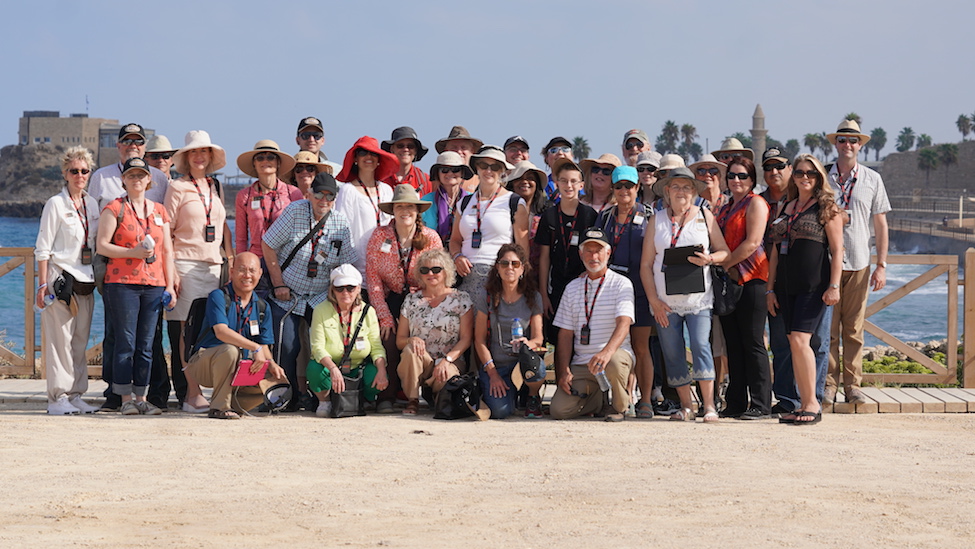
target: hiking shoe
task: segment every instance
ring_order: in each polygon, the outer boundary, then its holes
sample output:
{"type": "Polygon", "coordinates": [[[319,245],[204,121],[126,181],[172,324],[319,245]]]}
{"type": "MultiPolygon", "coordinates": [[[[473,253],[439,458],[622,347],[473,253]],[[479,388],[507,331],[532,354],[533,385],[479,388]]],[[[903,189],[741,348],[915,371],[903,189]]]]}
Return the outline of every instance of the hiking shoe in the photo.
{"type": "Polygon", "coordinates": [[[320,418],[326,418],[330,416],[332,406],[331,401],[327,400],[325,401],[320,401],[315,411],[315,415],[320,418]]]}
{"type": "Polygon", "coordinates": [[[119,412],[122,404],[120,396],[113,394],[106,398],[106,399],[99,409],[99,412],[119,412]]]}
{"type": "Polygon", "coordinates": [[[745,420],[759,420],[770,419],[771,415],[764,412],[758,407],[751,407],[740,415],[738,419],[745,420]]]}
{"type": "Polygon", "coordinates": [[[834,404],[836,393],[836,388],[827,386],[824,390],[822,401],[822,405],[830,405],[834,404]]]}
{"type": "Polygon", "coordinates": [[[70,403],[67,395],[63,394],[57,398],[57,400],[48,404],[47,409],[47,413],[50,415],[70,415],[79,414],[81,411],[70,403]]]}
{"type": "Polygon", "coordinates": [[[867,399],[860,389],[855,387],[853,387],[846,391],[846,402],[853,404],[864,404],[869,403],[867,399]]]}
{"type": "Polygon", "coordinates": [[[80,413],[86,414],[90,414],[96,412],[99,408],[90,405],[83,401],[80,395],[74,395],[67,400],[72,406],[80,411],[80,413]]]}
{"type": "Polygon", "coordinates": [[[136,401],[135,405],[141,415],[162,415],[162,410],[158,407],[151,403],[147,401],[136,401]]]}
{"type": "Polygon", "coordinates": [[[674,414],[681,410],[680,404],[678,402],[668,399],[666,399],[659,403],[654,403],[653,407],[653,411],[655,415],[669,416],[674,414]]]}
{"type": "Polygon", "coordinates": [[[389,401],[383,400],[385,401],[378,402],[376,406],[376,412],[380,414],[390,414],[394,412],[393,403],[389,401]]]}
{"type": "Polygon", "coordinates": [[[544,417],[544,411],[543,413],[541,398],[538,396],[530,396],[526,406],[524,417],[529,418],[540,418],[544,417]]]}
{"type": "Polygon", "coordinates": [[[122,415],[139,415],[141,413],[134,400],[130,400],[122,403],[120,410],[122,415]]]}

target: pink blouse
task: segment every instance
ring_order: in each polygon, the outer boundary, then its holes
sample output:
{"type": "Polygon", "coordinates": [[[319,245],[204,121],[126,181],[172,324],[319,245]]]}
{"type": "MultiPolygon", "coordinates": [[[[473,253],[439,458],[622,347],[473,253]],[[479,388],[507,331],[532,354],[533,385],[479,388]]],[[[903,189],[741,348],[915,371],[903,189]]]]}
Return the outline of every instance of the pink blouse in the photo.
{"type": "Polygon", "coordinates": [[[414,269],[420,255],[427,250],[444,247],[439,234],[434,230],[424,226],[421,231],[428,241],[427,245],[422,249],[401,253],[394,225],[395,221],[391,221],[388,225],[377,227],[367,245],[366,277],[367,289],[369,296],[382,296],[382,298],[370,300],[377,312],[381,328],[393,327],[394,318],[385,299],[390,291],[397,293],[408,293],[417,289],[419,285],[414,269]],[[409,288],[403,289],[407,283],[409,288]]]}
{"type": "Polygon", "coordinates": [[[263,235],[285,208],[292,202],[303,199],[301,191],[296,187],[278,180],[275,190],[262,193],[258,181],[247,187],[237,194],[235,205],[236,217],[235,230],[236,252],[250,251],[263,258],[261,243],[263,235]]]}

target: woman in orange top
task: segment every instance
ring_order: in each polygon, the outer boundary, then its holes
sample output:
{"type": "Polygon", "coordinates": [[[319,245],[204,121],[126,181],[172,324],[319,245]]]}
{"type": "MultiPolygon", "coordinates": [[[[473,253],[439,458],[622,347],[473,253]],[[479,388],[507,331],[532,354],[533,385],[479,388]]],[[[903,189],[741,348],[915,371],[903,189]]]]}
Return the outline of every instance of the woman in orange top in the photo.
{"type": "Polygon", "coordinates": [[[172,298],[171,305],[175,305],[177,299],[174,288],[175,274],[169,216],[164,207],[145,198],[145,192],[152,184],[148,165],[139,157],[126,160],[122,172],[122,178],[127,194],[109,203],[103,210],[98,232],[97,250],[109,259],[104,282],[104,296],[106,315],[112,323],[116,336],[112,391],[122,397],[122,415],[160,415],[161,410],[146,400],[152,354],[152,344],[164,292],[168,292],[172,298]]]}
{"type": "Polygon", "coordinates": [[[762,242],[769,215],[769,207],[766,201],[753,192],[756,182],[756,173],[754,163],[746,157],[735,157],[728,165],[726,177],[732,199],[716,213],[716,220],[732,253],[722,264],[744,289],[733,313],[720,318],[728,355],[729,383],[726,395],[726,406],[723,416],[744,419],[766,419],[771,417],[771,380],[768,354],[764,341],[764,329],[766,318],[765,288],[768,277],[768,259],[762,242]]]}

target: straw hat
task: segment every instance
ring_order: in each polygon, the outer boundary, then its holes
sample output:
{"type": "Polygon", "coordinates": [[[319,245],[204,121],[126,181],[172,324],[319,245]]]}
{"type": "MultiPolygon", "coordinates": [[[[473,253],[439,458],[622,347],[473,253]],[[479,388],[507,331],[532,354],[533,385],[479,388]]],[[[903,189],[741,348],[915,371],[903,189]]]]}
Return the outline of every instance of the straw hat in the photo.
{"type": "Polygon", "coordinates": [[[610,165],[615,168],[621,166],[622,162],[615,154],[606,153],[595,159],[589,158],[581,161],[580,166],[585,177],[588,176],[591,170],[594,165],[610,165]]]}
{"type": "Polygon", "coordinates": [[[476,150],[480,149],[485,144],[481,140],[471,137],[469,132],[465,127],[457,125],[453,127],[447,137],[439,140],[435,143],[435,148],[438,153],[441,153],[445,151],[447,142],[454,140],[467,140],[472,142],[473,146],[472,148],[476,150]]]}
{"type": "Polygon", "coordinates": [[[670,170],[678,168],[684,168],[686,167],[684,159],[682,156],[675,154],[664,154],[661,158],[658,170],[670,170]]]}
{"type": "Polygon", "coordinates": [[[408,184],[398,184],[394,189],[393,196],[390,201],[378,203],[378,209],[392,216],[395,204],[408,204],[417,205],[419,214],[425,211],[432,205],[432,202],[420,200],[416,190],[408,184]]]}
{"type": "Polygon", "coordinates": [[[672,168],[666,177],[655,182],[652,188],[654,193],[661,197],[665,197],[665,188],[673,179],[687,179],[693,182],[695,190],[699,194],[703,192],[707,187],[706,183],[696,179],[692,171],[685,167],[672,168]]]}
{"type": "Polygon", "coordinates": [[[160,134],[156,134],[148,140],[146,148],[146,153],[158,153],[175,152],[177,149],[173,147],[167,137],[160,134]]]}
{"type": "Polygon", "coordinates": [[[662,157],[657,151],[645,151],[638,154],[636,166],[650,165],[659,169],[662,157]]]}
{"type": "Polygon", "coordinates": [[[446,151],[439,154],[436,160],[436,163],[431,166],[430,171],[430,180],[438,179],[440,168],[454,167],[458,167],[462,169],[462,176],[464,180],[468,180],[472,178],[474,174],[470,167],[465,163],[463,159],[458,153],[451,151],[446,151]]]}
{"type": "Polygon", "coordinates": [[[746,157],[750,160],[754,161],[754,153],[752,149],[746,148],[742,145],[741,141],[733,137],[729,137],[723,141],[720,149],[713,152],[714,157],[720,159],[722,153],[739,153],[746,157]]]}
{"type": "Polygon", "coordinates": [[[174,166],[179,173],[185,174],[189,174],[189,168],[186,162],[185,153],[191,150],[205,148],[209,148],[211,152],[211,159],[210,164],[207,168],[207,172],[211,173],[223,168],[226,164],[226,151],[221,147],[212,143],[210,136],[206,131],[200,130],[194,130],[187,133],[184,139],[185,145],[174,154],[173,159],[174,166]]]}
{"type": "Polygon", "coordinates": [[[503,164],[505,170],[511,170],[515,167],[507,162],[504,152],[498,147],[494,145],[484,145],[471,158],[471,162],[473,165],[476,159],[486,159],[495,160],[503,164]]]}
{"type": "Polygon", "coordinates": [[[300,151],[294,155],[295,166],[281,177],[282,180],[289,181],[297,164],[308,164],[316,166],[317,173],[325,172],[332,167],[328,164],[321,161],[319,156],[309,151],[300,151]]]}
{"type": "Polygon", "coordinates": [[[543,185],[547,182],[547,174],[531,162],[529,161],[520,161],[514,165],[513,169],[509,172],[506,181],[509,182],[515,181],[523,177],[527,172],[535,172],[538,177],[538,182],[543,185]]]}
{"type": "Polygon", "coordinates": [[[855,137],[859,137],[861,146],[866,144],[870,140],[870,136],[862,133],[858,123],[854,120],[843,120],[839,125],[836,132],[827,134],[828,141],[835,146],[836,144],[836,138],[840,135],[855,137]]]}
{"type": "Polygon", "coordinates": [[[719,180],[723,182],[726,176],[727,167],[724,163],[717,161],[713,154],[706,154],[701,157],[701,160],[691,164],[688,168],[693,174],[696,174],[696,170],[700,167],[715,167],[719,169],[719,180]]]}
{"type": "Polygon", "coordinates": [[[260,153],[271,152],[278,156],[280,161],[278,169],[278,178],[280,179],[286,174],[292,171],[295,165],[295,161],[293,157],[281,151],[277,143],[273,140],[266,139],[258,141],[255,145],[254,149],[241,154],[237,159],[237,165],[239,170],[252,177],[258,177],[253,162],[253,157],[260,153]]]}

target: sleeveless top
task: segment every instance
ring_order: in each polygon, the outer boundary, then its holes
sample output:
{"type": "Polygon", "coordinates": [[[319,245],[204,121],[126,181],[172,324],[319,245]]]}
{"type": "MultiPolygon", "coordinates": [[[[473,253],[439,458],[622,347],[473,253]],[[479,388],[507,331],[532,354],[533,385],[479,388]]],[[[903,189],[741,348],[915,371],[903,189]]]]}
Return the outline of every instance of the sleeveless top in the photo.
{"type": "MultiPolygon", "coordinates": [[[[664,275],[662,268],[664,250],[671,247],[672,235],[672,223],[666,207],[656,212],[653,219],[655,231],[654,238],[655,254],[653,272],[658,297],[668,305],[674,313],[683,316],[699,313],[703,310],[712,308],[713,302],[710,267],[704,266],[704,292],[678,295],[667,295],[664,275]]],[[[710,253],[710,239],[703,210],[699,209],[694,217],[689,217],[674,247],[697,245],[703,245],[705,253],[710,253]]]]}
{"type": "MultiPolygon", "coordinates": [[[[754,193],[750,193],[737,203],[728,202],[720,208],[715,217],[729,247],[732,252],[747,238],[747,211],[752,200],[757,198],[759,202],[767,211],[769,207],[766,201],[754,193]]],[[[739,277],[738,284],[741,285],[752,280],[768,281],[768,260],[764,245],[761,241],[756,250],[749,256],[734,266],[738,271],[739,277]]]]}
{"type": "Polygon", "coordinates": [[[784,213],[779,217],[784,219],[780,222],[787,223],[784,244],[786,251],[785,255],[780,251],[776,282],[776,291],[784,291],[788,294],[797,294],[811,292],[825,292],[829,282],[830,257],[825,227],[819,221],[820,206],[818,202],[801,213],[789,223],[789,216],[784,213]]]}

